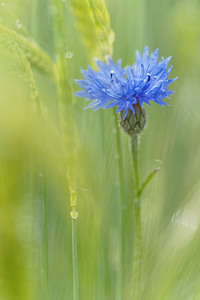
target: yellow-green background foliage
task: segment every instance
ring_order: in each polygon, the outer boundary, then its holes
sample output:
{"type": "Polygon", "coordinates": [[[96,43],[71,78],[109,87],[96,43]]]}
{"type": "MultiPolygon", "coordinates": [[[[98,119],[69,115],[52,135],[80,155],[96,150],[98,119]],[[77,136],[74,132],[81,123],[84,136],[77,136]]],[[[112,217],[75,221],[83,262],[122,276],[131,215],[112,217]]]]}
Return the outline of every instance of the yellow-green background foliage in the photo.
{"type": "MultiPolygon", "coordinates": [[[[70,91],[66,100],[70,112],[73,105],[75,119],[71,120],[71,113],[67,117],[67,108],[60,120],[59,96],[65,87],[55,68],[66,75],[66,90],[77,88],[72,79],[81,77],[80,70],[93,62],[93,57],[102,58],[113,51],[113,59],[122,58],[123,67],[134,62],[136,49],[142,50],[145,45],[149,45],[151,51],[159,48],[160,57],[172,55],[173,75],[180,77],[171,88],[176,92],[168,102],[172,106],[163,108],[153,103],[153,108],[145,107],[148,117],[148,126],[141,140],[141,177],[145,177],[149,170],[157,166],[156,158],[163,162],[163,167],[148,186],[143,195],[142,220],[144,240],[144,248],[142,285],[143,299],[153,300],[200,299],[199,253],[200,243],[199,227],[200,223],[200,116],[200,0],[149,1],[145,0],[106,0],[107,12],[104,1],[91,1],[5,0],[0,2],[0,300],[43,300],[46,281],[48,284],[49,300],[72,299],[72,267],[70,198],[66,170],[69,164],[63,152],[62,122],[66,121],[67,135],[74,134],[74,122],[77,130],[76,151],[76,177],[78,224],[79,293],[81,300],[115,299],[117,288],[116,275],[119,257],[118,248],[118,214],[119,180],[116,156],[116,136],[112,110],[84,111],[85,102],[81,99],[72,99],[70,91]],[[63,41],[55,38],[55,29],[53,22],[57,13],[57,3],[62,3],[65,20],[65,49],[63,49],[63,41]],[[44,239],[44,195],[46,200],[47,235],[44,239]],[[48,256],[43,252],[48,245],[48,256]],[[48,265],[48,275],[43,271],[48,265]]],[[[124,178],[126,205],[124,209],[127,215],[125,227],[125,255],[123,275],[123,299],[129,300],[133,289],[132,268],[134,237],[134,226],[132,201],[134,190],[127,137],[122,134],[124,178]]]]}

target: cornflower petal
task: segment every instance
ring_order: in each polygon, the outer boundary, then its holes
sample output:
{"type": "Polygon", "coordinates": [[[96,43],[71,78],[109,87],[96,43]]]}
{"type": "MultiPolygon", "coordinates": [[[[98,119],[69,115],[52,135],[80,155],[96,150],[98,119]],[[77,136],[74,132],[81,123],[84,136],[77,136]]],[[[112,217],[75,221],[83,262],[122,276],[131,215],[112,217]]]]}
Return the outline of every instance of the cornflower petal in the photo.
{"type": "Polygon", "coordinates": [[[106,63],[99,60],[95,59],[96,64],[98,68],[98,71],[94,71],[88,66],[87,70],[81,70],[82,75],[86,79],[74,80],[83,90],[75,93],[76,97],[84,97],[88,101],[93,101],[85,108],[92,108],[93,110],[97,110],[101,108],[106,108],[117,107],[116,113],[118,113],[124,109],[124,119],[127,115],[129,109],[135,114],[134,105],[139,104],[143,109],[143,103],[151,105],[149,101],[153,101],[161,106],[168,104],[163,101],[163,98],[168,98],[173,92],[167,89],[168,85],[178,78],[168,79],[168,77],[172,69],[172,65],[166,70],[171,57],[163,58],[159,63],[158,60],[158,49],[157,49],[149,55],[149,48],[146,46],[141,57],[140,51],[136,51],[136,62],[132,66],[130,65],[126,68],[121,68],[121,60],[119,60],[115,63],[108,56],[106,63]]]}

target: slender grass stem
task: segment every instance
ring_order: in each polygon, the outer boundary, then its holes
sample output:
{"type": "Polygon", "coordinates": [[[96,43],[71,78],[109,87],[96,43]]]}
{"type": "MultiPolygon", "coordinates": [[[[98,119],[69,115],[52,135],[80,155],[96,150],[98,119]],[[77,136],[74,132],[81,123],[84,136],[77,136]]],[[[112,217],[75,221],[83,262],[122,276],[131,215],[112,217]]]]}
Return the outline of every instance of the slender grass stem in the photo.
{"type": "Polygon", "coordinates": [[[40,7],[40,3],[39,0],[36,0],[31,3],[32,7],[31,6],[32,14],[31,30],[31,34],[32,34],[34,38],[38,38],[40,36],[39,31],[38,17],[38,12],[40,7]]]}
{"type": "Polygon", "coordinates": [[[123,180],[124,182],[123,175],[123,174],[122,152],[120,138],[120,129],[118,125],[118,117],[115,111],[113,110],[114,119],[115,123],[116,135],[117,157],[118,162],[119,180],[119,185],[120,195],[118,205],[118,211],[119,209],[118,218],[118,229],[119,235],[118,239],[119,243],[118,247],[119,251],[119,260],[117,274],[117,279],[116,300],[118,300],[122,299],[122,295],[123,289],[122,291],[123,283],[123,264],[124,256],[123,252],[124,238],[124,229],[123,231],[124,225],[124,218],[123,214],[124,202],[124,195],[123,180]]]}
{"type": "Polygon", "coordinates": [[[78,300],[78,267],[77,244],[77,221],[78,213],[76,209],[77,205],[76,188],[76,159],[77,155],[76,126],[74,114],[73,99],[73,94],[70,82],[69,67],[66,58],[67,39],[68,37],[66,27],[65,10],[65,6],[64,1],[60,0],[52,0],[52,5],[56,8],[56,12],[53,16],[54,34],[54,39],[55,47],[57,55],[56,74],[56,78],[58,91],[59,95],[59,111],[62,134],[63,141],[64,163],[66,166],[66,175],[68,183],[70,194],[71,211],[72,223],[72,252],[73,274],[73,300],[78,300]]]}
{"type": "MultiPolygon", "coordinates": [[[[44,165],[44,156],[40,161],[40,173],[42,192],[42,230],[42,269],[43,291],[43,300],[50,300],[49,287],[49,265],[48,260],[49,256],[48,235],[49,230],[48,227],[48,210],[47,206],[46,183],[46,177],[44,165]]],[[[41,122],[41,126],[43,126],[43,122],[42,107],[41,102],[39,98],[38,91],[35,81],[31,66],[28,57],[19,47],[18,52],[23,63],[26,74],[26,79],[27,77],[31,90],[31,98],[35,103],[39,117],[41,122]]],[[[37,26],[35,10],[34,11],[32,24],[32,28],[36,36],[38,37],[36,33],[37,26]]],[[[34,7],[38,6],[38,1],[34,1],[34,7]]],[[[34,177],[34,172],[32,167],[32,177],[34,177]]]]}
{"type": "Polygon", "coordinates": [[[77,219],[72,219],[72,251],[73,269],[73,300],[78,300],[78,267],[77,244],[77,219]]]}
{"type": "Polygon", "coordinates": [[[70,190],[70,199],[71,205],[72,211],[71,209],[72,227],[72,255],[73,275],[73,300],[78,300],[79,298],[79,286],[78,267],[78,260],[77,241],[77,223],[78,213],[76,209],[77,205],[77,199],[75,185],[75,180],[74,182],[75,177],[73,173],[69,174],[68,172],[68,182],[70,190]]]}
{"type": "Polygon", "coordinates": [[[43,293],[43,299],[45,300],[49,300],[49,277],[48,258],[48,215],[47,206],[46,187],[46,182],[44,174],[44,172],[43,171],[42,178],[42,194],[43,214],[43,258],[42,262],[43,268],[43,288],[44,286],[43,293]]]}
{"type": "Polygon", "coordinates": [[[138,300],[141,299],[140,293],[141,293],[141,277],[142,255],[142,236],[141,215],[141,200],[139,190],[140,190],[139,173],[139,145],[138,136],[132,136],[130,142],[132,159],[134,172],[135,186],[137,196],[134,200],[134,204],[135,226],[135,239],[134,260],[134,269],[133,273],[134,287],[134,300],[138,300]]]}

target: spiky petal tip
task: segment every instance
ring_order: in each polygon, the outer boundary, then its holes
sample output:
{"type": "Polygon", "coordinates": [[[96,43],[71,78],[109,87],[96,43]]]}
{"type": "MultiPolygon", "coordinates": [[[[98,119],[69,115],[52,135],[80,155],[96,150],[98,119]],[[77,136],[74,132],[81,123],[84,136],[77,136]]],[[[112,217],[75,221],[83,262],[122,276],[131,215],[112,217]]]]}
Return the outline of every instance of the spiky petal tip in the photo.
{"type": "Polygon", "coordinates": [[[81,70],[84,79],[76,80],[74,81],[83,89],[74,94],[78,97],[82,97],[91,102],[86,108],[92,108],[93,110],[97,110],[103,108],[117,107],[116,113],[118,113],[124,109],[124,119],[125,119],[129,110],[130,110],[135,114],[134,105],[139,104],[143,109],[143,104],[146,103],[150,105],[150,100],[162,106],[168,104],[163,101],[163,98],[168,98],[174,92],[167,89],[168,85],[178,78],[168,79],[168,76],[172,69],[171,65],[167,71],[167,67],[171,57],[169,57],[158,62],[158,49],[157,49],[149,55],[149,50],[147,46],[144,49],[142,57],[138,51],[136,51],[136,62],[132,66],[130,65],[126,68],[121,68],[121,60],[118,60],[116,64],[109,58],[107,59],[106,64],[96,59],[96,64],[99,70],[100,71],[94,71],[88,66],[88,70],[81,70]]]}

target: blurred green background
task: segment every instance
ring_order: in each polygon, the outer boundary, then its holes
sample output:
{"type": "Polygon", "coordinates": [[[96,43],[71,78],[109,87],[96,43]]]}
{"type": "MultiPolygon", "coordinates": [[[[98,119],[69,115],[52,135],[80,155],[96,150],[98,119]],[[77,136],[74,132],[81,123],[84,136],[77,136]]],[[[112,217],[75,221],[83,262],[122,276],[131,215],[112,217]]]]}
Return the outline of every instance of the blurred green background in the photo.
{"type": "MultiPolygon", "coordinates": [[[[180,77],[170,88],[176,92],[168,102],[172,106],[163,108],[154,103],[152,108],[145,106],[148,117],[148,126],[141,139],[140,165],[142,179],[157,166],[157,158],[163,162],[163,168],[155,177],[144,192],[142,207],[143,242],[144,250],[142,277],[142,299],[163,300],[173,300],[177,299],[194,300],[200,299],[200,276],[199,272],[200,256],[200,124],[200,1],[190,0],[149,1],[145,0],[107,0],[106,2],[115,36],[113,59],[122,58],[123,67],[134,62],[136,49],[142,51],[145,45],[149,45],[150,51],[159,48],[160,57],[172,56],[173,71],[171,77],[180,77]]],[[[42,198],[45,190],[47,201],[48,229],[48,278],[49,300],[72,299],[72,269],[71,226],[69,194],[65,173],[65,167],[62,160],[61,139],[59,135],[58,98],[55,84],[33,67],[32,70],[42,107],[43,118],[39,115],[34,102],[34,88],[30,89],[30,77],[26,65],[21,64],[20,55],[9,40],[5,44],[0,35],[0,235],[0,300],[44,299],[44,269],[43,254],[44,240],[42,228],[43,216],[42,198]]],[[[119,256],[118,249],[118,217],[119,179],[116,158],[116,134],[111,110],[91,111],[83,111],[86,103],[81,99],[76,99],[74,104],[78,138],[77,188],[78,200],[78,238],[79,290],[80,300],[89,300],[116,299],[117,284],[116,277],[119,256]]],[[[28,39],[33,40],[50,55],[53,60],[57,59],[54,47],[52,18],[56,8],[47,0],[5,0],[0,3],[0,24],[14,30],[28,39]]],[[[123,300],[132,299],[133,282],[132,277],[134,233],[133,207],[132,203],[134,188],[128,143],[128,137],[122,133],[124,184],[126,203],[124,210],[126,217],[124,244],[125,251],[123,275],[123,300]]],[[[72,79],[81,77],[80,68],[85,68],[91,63],[92,55],[82,41],[80,28],[76,23],[70,1],[64,0],[67,36],[66,57],[70,70],[70,83],[77,89],[72,79]]],[[[88,37],[92,28],[88,26],[88,37]]]]}

